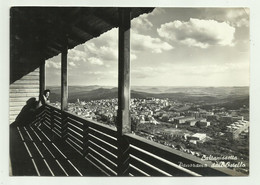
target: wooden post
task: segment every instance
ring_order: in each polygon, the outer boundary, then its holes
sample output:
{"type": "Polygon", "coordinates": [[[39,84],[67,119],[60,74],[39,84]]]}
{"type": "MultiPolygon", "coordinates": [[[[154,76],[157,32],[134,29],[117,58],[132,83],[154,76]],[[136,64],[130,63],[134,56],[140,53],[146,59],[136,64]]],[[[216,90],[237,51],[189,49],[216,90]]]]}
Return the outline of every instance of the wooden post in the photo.
{"type": "Polygon", "coordinates": [[[117,117],[118,147],[118,168],[117,175],[124,176],[128,175],[129,164],[128,161],[129,155],[128,151],[129,147],[129,144],[122,134],[131,132],[130,111],[130,33],[131,17],[129,8],[119,8],[119,32],[118,36],[119,36],[118,50],[119,54],[118,81],[118,113],[117,117]]]}
{"type": "Polygon", "coordinates": [[[88,156],[89,152],[89,148],[88,143],[89,139],[88,134],[89,130],[89,126],[88,122],[84,122],[86,123],[83,123],[83,157],[86,158],[84,157],[88,156]]]}
{"type": "MultiPolygon", "coordinates": [[[[39,99],[41,95],[42,96],[44,91],[46,87],[45,86],[45,61],[43,57],[42,57],[40,65],[39,78],[39,99]]],[[[36,124],[42,124],[42,123],[45,118],[44,115],[46,115],[41,113],[45,111],[45,107],[44,106],[37,110],[41,110],[40,112],[38,111],[37,111],[36,115],[36,119],[38,123],[36,124]]],[[[40,99],[39,100],[40,102],[40,99]]]]}
{"type": "Polygon", "coordinates": [[[67,36],[66,38],[66,42],[64,43],[63,50],[61,54],[61,110],[63,111],[68,109],[68,78],[67,61],[67,55],[68,51],[67,36]]]}
{"type": "Polygon", "coordinates": [[[130,9],[126,8],[120,8],[119,13],[119,22],[119,46],[118,50],[119,54],[118,78],[118,119],[117,128],[120,134],[120,131],[122,135],[124,133],[128,133],[131,131],[130,114],[129,109],[130,111],[130,19],[130,9]]]}
{"type": "Polygon", "coordinates": [[[62,137],[65,141],[66,138],[67,132],[67,121],[66,114],[63,112],[66,111],[68,108],[68,77],[67,62],[68,44],[68,38],[66,34],[64,45],[63,46],[63,50],[61,54],[61,113],[62,131],[62,137]]]}
{"type": "Polygon", "coordinates": [[[40,83],[39,94],[42,94],[45,89],[45,61],[44,59],[41,63],[40,68],[40,75],[39,80],[40,78],[40,83]]]}

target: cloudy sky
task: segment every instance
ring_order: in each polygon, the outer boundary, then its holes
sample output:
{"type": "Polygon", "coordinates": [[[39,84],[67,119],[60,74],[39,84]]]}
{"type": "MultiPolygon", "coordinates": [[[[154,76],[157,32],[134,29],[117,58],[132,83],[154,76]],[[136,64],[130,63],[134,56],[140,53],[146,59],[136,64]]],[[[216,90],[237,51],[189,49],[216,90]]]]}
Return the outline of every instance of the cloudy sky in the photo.
{"type": "MultiPolygon", "coordinates": [[[[144,14],[136,18],[131,21],[131,84],[134,86],[240,86],[249,86],[249,80],[250,50],[249,45],[249,9],[239,8],[157,8],[149,14],[144,14]]],[[[114,28],[98,37],[76,47],[68,52],[69,76],[69,85],[98,85],[117,86],[118,38],[118,29],[114,28]]],[[[60,55],[51,59],[46,62],[46,85],[60,85],[60,55]]]]}

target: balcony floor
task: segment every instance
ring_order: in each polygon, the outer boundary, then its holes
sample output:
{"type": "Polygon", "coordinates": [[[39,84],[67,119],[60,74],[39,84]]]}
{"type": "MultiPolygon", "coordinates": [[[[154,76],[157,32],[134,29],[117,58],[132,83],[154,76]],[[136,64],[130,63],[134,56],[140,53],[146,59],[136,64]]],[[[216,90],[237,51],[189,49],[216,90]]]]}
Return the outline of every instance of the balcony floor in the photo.
{"type": "Polygon", "coordinates": [[[52,132],[43,125],[42,124],[39,128],[35,126],[19,126],[12,124],[10,127],[10,156],[12,172],[12,176],[105,176],[105,174],[97,168],[91,163],[76,151],[67,143],[63,141],[52,133],[52,132]]]}

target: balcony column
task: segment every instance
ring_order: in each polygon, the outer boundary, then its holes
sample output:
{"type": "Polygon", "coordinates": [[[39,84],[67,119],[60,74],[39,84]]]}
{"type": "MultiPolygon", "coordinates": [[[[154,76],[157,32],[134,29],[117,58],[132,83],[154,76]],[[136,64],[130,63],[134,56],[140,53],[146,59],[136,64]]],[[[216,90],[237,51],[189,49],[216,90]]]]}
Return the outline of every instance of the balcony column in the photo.
{"type": "Polygon", "coordinates": [[[61,55],[61,121],[62,125],[61,126],[62,131],[61,135],[64,140],[66,140],[67,132],[67,119],[66,115],[64,111],[68,110],[68,76],[67,63],[68,45],[68,36],[66,35],[64,39],[64,43],[63,48],[61,55]]]}
{"type": "Polygon", "coordinates": [[[130,111],[130,20],[131,22],[130,15],[130,9],[128,8],[120,8],[119,13],[119,40],[119,46],[118,50],[119,54],[118,75],[118,120],[117,127],[118,131],[122,136],[122,134],[131,132],[130,114],[129,109],[130,111]]]}
{"type": "MultiPolygon", "coordinates": [[[[45,60],[42,56],[41,58],[39,70],[39,96],[40,94],[39,99],[42,94],[43,96],[43,93],[46,87],[45,86],[45,60]]],[[[40,113],[39,111],[37,111],[36,118],[38,123],[42,123],[42,121],[44,118],[44,114],[41,114],[44,109],[41,109],[40,113]]]]}
{"type": "Polygon", "coordinates": [[[128,153],[129,144],[123,136],[126,133],[131,133],[130,110],[130,37],[131,15],[131,8],[119,8],[119,31],[118,35],[119,37],[118,50],[119,54],[118,59],[118,110],[117,121],[118,143],[118,172],[117,172],[119,176],[124,176],[128,175],[128,170],[129,166],[128,161],[129,156],[128,153]]]}
{"type": "Polygon", "coordinates": [[[68,44],[67,36],[66,36],[63,48],[63,50],[61,54],[61,110],[63,111],[68,109],[68,77],[67,62],[68,44]]]}
{"type": "Polygon", "coordinates": [[[40,74],[39,78],[40,82],[39,80],[40,85],[39,89],[39,93],[42,94],[46,87],[45,84],[45,62],[44,58],[41,62],[40,67],[40,74]]]}

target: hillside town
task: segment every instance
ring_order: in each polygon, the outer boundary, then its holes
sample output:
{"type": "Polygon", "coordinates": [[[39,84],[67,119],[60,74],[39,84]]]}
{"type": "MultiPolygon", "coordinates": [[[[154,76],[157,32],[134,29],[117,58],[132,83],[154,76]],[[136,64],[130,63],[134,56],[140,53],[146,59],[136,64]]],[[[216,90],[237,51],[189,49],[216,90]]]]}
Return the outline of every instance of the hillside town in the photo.
{"type": "MultiPolygon", "coordinates": [[[[181,102],[173,100],[149,97],[144,99],[133,98],[130,105],[131,115],[131,124],[133,133],[147,139],[184,152],[201,158],[213,154],[217,157],[224,156],[236,156],[238,160],[243,162],[243,167],[235,169],[241,172],[248,173],[248,160],[249,156],[248,152],[249,142],[249,111],[248,107],[244,106],[237,110],[228,110],[223,107],[214,106],[210,109],[202,108],[204,104],[202,103],[181,102]]],[[[116,123],[118,104],[118,99],[110,99],[92,100],[87,102],[78,100],[74,103],[69,103],[69,107],[68,111],[83,118],[92,120],[115,127],[116,123]]],[[[52,105],[59,107],[60,103],[58,102],[52,105]]]]}

